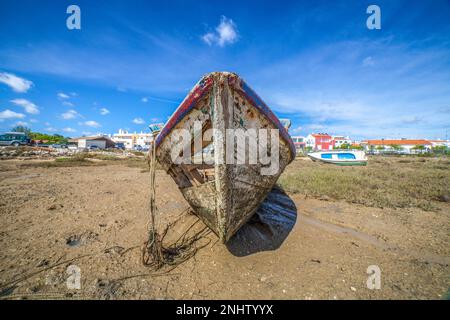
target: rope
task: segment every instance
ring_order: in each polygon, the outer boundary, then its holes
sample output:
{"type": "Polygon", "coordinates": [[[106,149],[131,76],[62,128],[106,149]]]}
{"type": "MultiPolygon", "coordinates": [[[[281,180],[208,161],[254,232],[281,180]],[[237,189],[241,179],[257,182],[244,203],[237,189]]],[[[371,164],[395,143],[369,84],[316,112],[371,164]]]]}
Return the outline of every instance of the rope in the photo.
{"type": "Polygon", "coordinates": [[[194,256],[202,248],[208,245],[209,241],[201,246],[197,246],[197,242],[212,233],[207,227],[203,227],[201,230],[189,235],[190,231],[199,220],[198,218],[175,242],[167,246],[164,245],[164,240],[170,229],[174,228],[176,224],[180,221],[184,213],[191,209],[185,210],[173,223],[168,223],[162,232],[158,231],[161,227],[158,219],[158,209],[156,205],[156,188],[155,184],[156,168],[156,147],[154,142],[148,158],[150,178],[150,205],[149,229],[147,241],[144,244],[142,252],[142,261],[143,265],[155,270],[159,270],[167,266],[171,267],[168,272],[172,270],[176,267],[194,256]]]}

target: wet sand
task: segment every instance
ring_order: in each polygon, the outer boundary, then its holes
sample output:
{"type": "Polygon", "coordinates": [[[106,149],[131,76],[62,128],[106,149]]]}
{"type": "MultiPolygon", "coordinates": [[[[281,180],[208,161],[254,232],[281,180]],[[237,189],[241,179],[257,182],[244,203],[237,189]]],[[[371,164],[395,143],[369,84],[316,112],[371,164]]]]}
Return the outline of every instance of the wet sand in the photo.
{"type": "MultiPolygon", "coordinates": [[[[245,251],[236,250],[236,246],[220,244],[212,233],[202,241],[206,246],[199,251],[195,257],[170,272],[150,275],[150,270],[142,265],[140,247],[146,238],[148,215],[148,173],[141,169],[118,165],[50,168],[29,167],[19,168],[20,161],[0,161],[0,272],[1,298],[43,298],[146,299],[432,299],[444,298],[450,285],[450,205],[446,203],[436,212],[413,208],[401,209],[381,209],[327,199],[319,200],[299,194],[286,194],[297,210],[291,228],[279,244],[245,251]],[[381,270],[381,290],[369,290],[366,285],[369,265],[378,265],[381,270]],[[81,273],[81,289],[68,289],[66,283],[68,275],[66,271],[69,265],[79,266],[81,273]]],[[[161,224],[175,217],[188,207],[173,181],[163,171],[157,171],[157,201],[161,214],[161,224]]],[[[180,234],[196,220],[195,216],[185,215],[174,235],[180,234]]]]}

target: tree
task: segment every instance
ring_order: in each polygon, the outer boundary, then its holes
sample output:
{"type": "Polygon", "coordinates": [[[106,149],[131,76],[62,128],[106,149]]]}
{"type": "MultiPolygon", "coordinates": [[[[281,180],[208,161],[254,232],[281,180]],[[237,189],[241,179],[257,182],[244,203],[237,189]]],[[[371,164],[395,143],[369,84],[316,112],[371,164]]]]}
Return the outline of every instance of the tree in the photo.
{"type": "Polygon", "coordinates": [[[35,132],[30,132],[29,136],[32,140],[41,141],[46,141],[46,143],[53,144],[67,144],[68,140],[68,138],[64,137],[63,136],[58,134],[52,135],[35,132]]]}
{"type": "Polygon", "coordinates": [[[347,143],[344,143],[340,145],[339,149],[347,150],[351,148],[351,145],[347,143]]]}
{"type": "Polygon", "coordinates": [[[449,152],[449,148],[447,146],[443,145],[441,146],[437,146],[433,147],[433,153],[440,154],[445,154],[449,152]]]}
{"type": "Polygon", "coordinates": [[[402,148],[404,147],[399,146],[401,145],[392,144],[390,145],[389,145],[391,149],[398,152],[404,149],[402,148]]]}
{"type": "Polygon", "coordinates": [[[24,133],[28,135],[30,135],[31,131],[31,129],[27,127],[20,125],[17,126],[13,128],[12,127],[12,132],[20,132],[24,133]]]}

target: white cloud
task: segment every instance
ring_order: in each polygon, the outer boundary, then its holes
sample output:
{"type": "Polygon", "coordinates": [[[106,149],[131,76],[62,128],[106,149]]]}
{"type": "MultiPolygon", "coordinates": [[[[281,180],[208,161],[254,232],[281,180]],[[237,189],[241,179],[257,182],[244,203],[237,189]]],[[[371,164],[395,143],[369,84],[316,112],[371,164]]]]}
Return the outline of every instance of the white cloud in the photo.
{"type": "Polygon", "coordinates": [[[98,122],[91,120],[90,121],[86,121],[81,123],[81,125],[83,125],[96,128],[101,127],[101,126],[98,122]]]}
{"type": "Polygon", "coordinates": [[[15,99],[10,101],[11,102],[15,104],[24,108],[27,113],[32,114],[38,114],[39,112],[39,108],[33,103],[25,99],[15,99]]]}
{"type": "Polygon", "coordinates": [[[102,115],[106,115],[110,113],[110,111],[109,110],[105,108],[101,108],[100,110],[100,114],[102,115]]]}
{"type": "Polygon", "coordinates": [[[61,92],[57,94],[58,98],[63,99],[69,99],[70,97],[70,96],[62,92],[61,92]]]}
{"type": "Polygon", "coordinates": [[[14,91],[20,93],[24,93],[28,91],[33,85],[33,82],[9,73],[1,72],[0,75],[0,83],[3,83],[9,86],[14,91]]]}
{"type": "Polygon", "coordinates": [[[40,122],[36,119],[30,119],[29,122],[32,123],[37,123],[40,122]]]}
{"type": "Polygon", "coordinates": [[[146,97],[144,97],[140,100],[144,103],[147,103],[148,102],[148,98],[146,97]]]}
{"type": "Polygon", "coordinates": [[[216,35],[214,33],[210,32],[202,36],[202,40],[209,45],[211,45],[215,42],[216,38],[216,35]]]}
{"type": "Polygon", "coordinates": [[[70,107],[74,107],[74,104],[68,101],[64,101],[63,100],[62,105],[70,107]]]}
{"type": "Polygon", "coordinates": [[[370,56],[366,57],[363,61],[363,66],[373,66],[375,64],[373,58],[370,56]]]}
{"type": "Polygon", "coordinates": [[[28,123],[23,121],[19,121],[15,123],[14,126],[21,126],[25,127],[28,126],[28,123]]]}
{"type": "Polygon", "coordinates": [[[25,115],[21,113],[17,113],[8,109],[7,110],[1,111],[0,114],[0,119],[4,120],[5,119],[21,119],[25,117],[25,115]]]}
{"type": "Polygon", "coordinates": [[[75,110],[71,109],[66,112],[61,114],[61,116],[64,120],[68,120],[73,119],[81,115],[75,110]]]}
{"type": "Polygon", "coordinates": [[[76,132],[76,130],[72,128],[68,127],[66,128],[64,128],[63,131],[67,133],[72,133],[76,132]]]}
{"type": "Polygon", "coordinates": [[[133,118],[133,123],[138,124],[145,124],[145,121],[141,118],[135,118],[134,120],[133,118]]]}
{"type": "Polygon", "coordinates": [[[299,126],[295,128],[290,131],[295,134],[296,134],[300,133],[303,129],[303,127],[299,126]]]}
{"type": "Polygon", "coordinates": [[[49,127],[45,128],[45,131],[50,132],[54,132],[59,131],[55,128],[53,127],[49,127]]]}
{"type": "Polygon", "coordinates": [[[238,37],[237,28],[235,24],[232,20],[222,16],[220,24],[216,28],[215,32],[209,32],[202,36],[202,40],[209,45],[215,44],[221,47],[223,47],[228,44],[231,44],[237,41],[238,37]]]}

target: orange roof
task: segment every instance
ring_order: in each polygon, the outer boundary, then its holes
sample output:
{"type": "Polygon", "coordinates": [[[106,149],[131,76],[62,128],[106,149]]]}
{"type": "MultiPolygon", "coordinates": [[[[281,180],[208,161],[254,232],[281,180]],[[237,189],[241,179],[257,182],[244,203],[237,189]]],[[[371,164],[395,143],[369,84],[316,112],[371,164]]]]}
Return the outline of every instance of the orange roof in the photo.
{"type": "Polygon", "coordinates": [[[324,133],[319,133],[315,134],[312,134],[313,137],[332,137],[328,134],[324,133]]]}
{"type": "Polygon", "coordinates": [[[384,140],[371,140],[363,141],[366,143],[370,145],[430,145],[431,143],[427,140],[422,139],[414,140],[401,139],[399,140],[388,140],[382,139],[384,140]]]}

